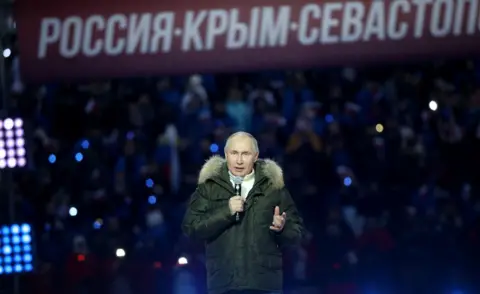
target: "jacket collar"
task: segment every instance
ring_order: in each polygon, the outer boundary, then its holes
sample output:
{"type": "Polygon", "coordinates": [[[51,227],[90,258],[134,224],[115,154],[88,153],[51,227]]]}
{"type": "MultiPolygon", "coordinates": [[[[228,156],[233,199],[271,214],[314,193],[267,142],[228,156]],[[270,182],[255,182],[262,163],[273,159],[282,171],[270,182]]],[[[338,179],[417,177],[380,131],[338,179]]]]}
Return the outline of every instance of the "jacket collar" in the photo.
{"type": "MultiPolygon", "coordinates": [[[[254,166],[255,172],[255,182],[258,183],[268,180],[274,189],[280,189],[284,187],[283,171],[277,163],[269,159],[258,159],[254,166]]],[[[231,188],[226,160],[219,156],[214,156],[206,161],[201,170],[198,179],[198,184],[202,184],[209,180],[214,180],[215,182],[227,184],[231,188]]]]}

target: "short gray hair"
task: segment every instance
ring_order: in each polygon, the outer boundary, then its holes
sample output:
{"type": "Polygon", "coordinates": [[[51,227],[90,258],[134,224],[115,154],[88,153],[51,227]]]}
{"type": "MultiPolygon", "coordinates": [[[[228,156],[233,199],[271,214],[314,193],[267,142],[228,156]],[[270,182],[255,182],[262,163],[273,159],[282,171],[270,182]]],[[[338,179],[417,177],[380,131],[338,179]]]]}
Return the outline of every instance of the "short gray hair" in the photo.
{"type": "Polygon", "coordinates": [[[255,137],[251,134],[247,132],[241,131],[240,131],[232,134],[228,137],[225,144],[224,151],[226,153],[229,146],[231,142],[231,139],[238,136],[242,136],[250,138],[251,141],[253,146],[252,146],[255,153],[259,153],[259,150],[258,143],[255,137]]]}

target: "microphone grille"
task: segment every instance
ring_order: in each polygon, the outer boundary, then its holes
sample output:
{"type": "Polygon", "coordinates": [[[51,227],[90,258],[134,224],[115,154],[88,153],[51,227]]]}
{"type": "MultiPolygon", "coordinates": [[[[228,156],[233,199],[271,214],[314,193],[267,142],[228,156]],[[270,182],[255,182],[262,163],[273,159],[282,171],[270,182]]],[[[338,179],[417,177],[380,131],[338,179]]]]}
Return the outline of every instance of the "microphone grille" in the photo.
{"type": "Polygon", "coordinates": [[[238,185],[242,184],[243,180],[243,178],[238,176],[233,176],[232,179],[233,183],[237,185],[238,183],[238,185]]]}

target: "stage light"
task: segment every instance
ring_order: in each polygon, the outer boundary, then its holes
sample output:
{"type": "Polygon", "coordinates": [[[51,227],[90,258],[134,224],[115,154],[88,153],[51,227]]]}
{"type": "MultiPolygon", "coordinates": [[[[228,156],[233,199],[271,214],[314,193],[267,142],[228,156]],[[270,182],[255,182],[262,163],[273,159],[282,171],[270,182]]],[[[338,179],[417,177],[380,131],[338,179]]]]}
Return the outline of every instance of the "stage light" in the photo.
{"type": "Polygon", "coordinates": [[[11,228],[11,233],[14,234],[18,234],[20,231],[20,227],[17,225],[13,225],[11,228]]]}
{"type": "Polygon", "coordinates": [[[126,253],[124,249],[119,248],[119,249],[116,250],[116,256],[120,258],[121,258],[125,257],[126,253]]]}
{"type": "Polygon", "coordinates": [[[99,219],[95,220],[95,221],[93,225],[94,229],[100,229],[103,225],[103,221],[102,219],[99,219]]]}
{"type": "Polygon", "coordinates": [[[18,118],[12,119],[13,118],[8,118],[4,120],[0,120],[0,169],[11,168],[23,167],[27,164],[24,133],[23,126],[23,120],[18,118]]]}
{"type": "Polygon", "coordinates": [[[218,144],[213,143],[213,144],[210,145],[210,152],[213,153],[217,153],[219,149],[219,148],[218,144]]]}
{"type": "Polygon", "coordinates": [[[22,238],[22,242],[25,243],[30,243],[31,241],[31,236],[29,235],[23,235],[22,238]]]}
{"type": "Polygon", "coordinates": [[[13,236],[12,241],[13,244],[19,244],[20,242],[20,237],[18,236],[13,236]]]}
{"type": "Polygon", "coordinates": [[[7,48],[3,50],[3,57],[6,58],[10,57],[12,52],[11,53],[11,49],[7,48]]]}
{"type": "Polygon", "coordinates": [[[29,234],[31,231],[31,226],[27,224],[23,224],[21,228],[22,233],[27,234],[29,234]]]}
{"type": "Polygon", "coordinates": [[[16,264],[14,268],[16,273],[19,273],[23,271],[23,266],[19,264],[16,264]]]}
{"type": "Polygon", "coordinates": [[[54,154],[50,154],[48,158],[48,161],[52,164],[56,162],[56,156],[54,154]]]}
{"type": "Polygon", "coordinates": [[[87,140],[83,140],[81,143],[81,147],[84,149],[88,149],[90,144],[89,145],[89,141],[87,140]]]}
{"type": "Polygon", "coordinates": [[[150,195],[152,196],[149,196],[148,200],[149,204],[154,205],[156,203],[157,199],[155,195],[150,195]]]}
{"type": "Polygon", "coordinates": [[[32,230],[30,224],[14,224],[9,226],[2,226],[0,240],[0,275],[5,274],[19,274],[33,271],[33,266],[34,258],[31,245],[32,241],[32,230]]]}
{"type": "Polygon", "coordinates": [[[77,257],[77,261],[80,262],[84,262],[85,260],[85,255],[81,254],[80,253],[77,257]]]}
{"type": "Polygon", "coordinates": [[[30,254],[25,254],[23,257],[23,261],[26,262],[32,262],[33,258],[32,260],[32,255],[30,254]]]}
{"type": "Polygon", "coordinates": [[[188,263],[188,261],[186,257],[180,257],[178,260],[178,265],[187,265],[188,263]]]}
{"type": "Polygon", "coordinates": [[[349,177],[345,177],[343,183],[345,184],[343,185],[349,187],[352,183],[352,179],[349,177]]]}
{"type": "Polygon", "coordinates": [[[7,245],[6,244],[3,248],[3,254],[8,255],[12,253],[12,249],[11,246],[7,245]]]}
{"type": "Polygon", "coordinates": [[[78,212],[77,208],[73,207],[72,206],[69,210],[69,215],[72,216],[76,216],[78,212]]]}
{"type": "Polygon", "coordinates": [[[384,129],[384,126],[381,124],[377,124],[375,127],[375,128],[378,133],[382,133],[384,129]]]}
{"type": "Polygon", "coordinates": [[[75,154],[75,159],[77,162],[81,162],[83,159],[83,154],[79,152],[75,154]]]}
{"type": "Polygon", "coordinates": [[[151,188],[154,186],[154,181],[150,178],[148,178],[145,182],[146,187],[151,188]]]}

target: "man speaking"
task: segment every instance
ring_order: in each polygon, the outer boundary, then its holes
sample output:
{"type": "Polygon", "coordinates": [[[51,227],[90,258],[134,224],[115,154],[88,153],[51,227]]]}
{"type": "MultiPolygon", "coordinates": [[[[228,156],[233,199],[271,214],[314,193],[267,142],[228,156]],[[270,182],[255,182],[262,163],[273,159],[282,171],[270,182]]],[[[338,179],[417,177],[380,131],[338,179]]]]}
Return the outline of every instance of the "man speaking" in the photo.
{"type": "Polygon", "coordinates": [[[201,169],[196,190],[192,196],[182,225],[184,232],[189,236],[206,242],[206,259],[208,290],[210,294],[237,293],[282,293],[282,246],[298,244],[303,234],[303,224],[292,199],[284,184],[283,171],[274,161],[258,159],[259,151],[257,141],[250,133],[238,132],[228,138],[224,151],[226,160],[216,155],[209,159],[201,169]]]}

